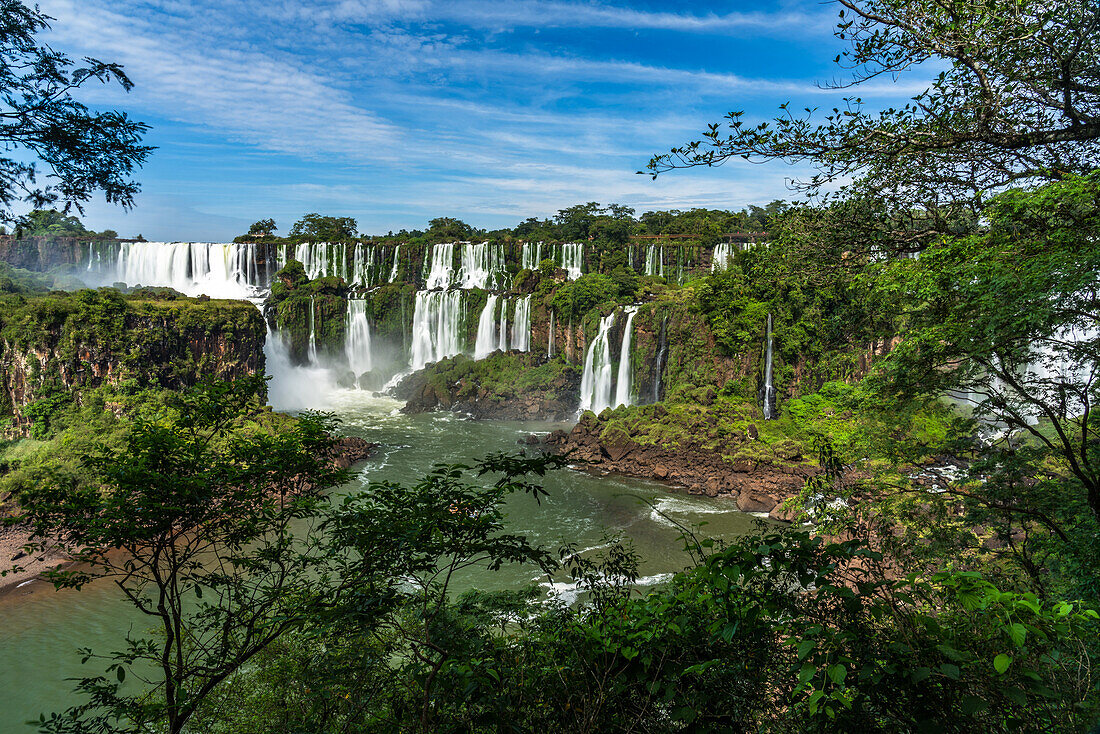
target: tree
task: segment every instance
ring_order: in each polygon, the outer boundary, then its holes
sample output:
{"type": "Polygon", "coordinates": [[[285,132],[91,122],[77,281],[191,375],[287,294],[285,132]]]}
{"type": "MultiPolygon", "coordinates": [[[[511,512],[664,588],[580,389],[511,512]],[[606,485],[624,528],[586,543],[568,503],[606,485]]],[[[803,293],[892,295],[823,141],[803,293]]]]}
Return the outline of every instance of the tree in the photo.
{"type": "Polygon", "coordinates": [[[37,210],[58,203],[66,213],[74,206],[79,210],[95,191],[102,191],[107,201],[129,207],[140,187],[130,177],[153,149],[140,144],[148,126],[132,120],[120,111],[95,112],[73,99],[70,93],[93,80],[105,84],[116,82],[127,91],[133,86],[119,65],[85,57],[81,66],[37,40],[35,35],[48,28],[50,17],[16,0],[4,0],[0,5],[0,136],[8,155],[0,159],[0,218],[11,222],[14,216],[9,208],[17,201],[26,201],[37,210]],[[34,159],[45,165],[46,172],[40,172],[34,159]]]}
{"type": "MultiPolygon", "coordinates": [[[[10,522],[24,523],[40,541],[64,536],[82,566],[50,573],[56,586],[78,588],[95,578],[111,579],[134,607],[154,621],[157,635],[128,634],[124,650],[106,656],[114,681],[101,676],[83,679],[78,687],[90,700],[43,722],[43,729],[56,732],[145,731],[148,724],[161,723],[173,734],[182,731],[198,705],[220,683],[287,630],[302,624],[303,613],[338,598],[345,584],[319,576],[325,565],[316,537],[294,525],[315,516],[325,501],[324,490],[345,480],[347,474],[332,467],[331,420],[324,416],[305,416],[273,432],[249,422],[262,414],[263,377],[259,376],[231,383],[204,385],[178,396],[171,411],[136,417],[120,451],[87,455],[84,463],[97,480],[90,484],[59,472],[18,494],[19,510],[10,522]],[[120,687],[128,673],[150,686],[136,692],[120,687]]],[[[85,659],[101,657],[87,649],[85,659]]]]}
{"type": "Polygon", "coordinates": [[[1080,503],[1100,522],[1100,423],[1094,408],[1100,401],[1100,250],[1094,245],[1100,235],[1100,176],[1096,174],[1049,184],[1031,192],[1012,190],[994,198],[984,212],[990,223],[987,232],[946,240],[925,250],[919,259],[891,262],[881,286],[907,304],[905,340],[887,358],[876,383],[886,399],[952,392],[973,406],[976,417],[987,423],[995,454],[1003,461],[1013,456],[1001,469],[1020,472],[1019,458],[1030,456],[1025,474],[1011,488],[1015,496],[1001,501],[1007,507],[1025,513],[1036,497],[1026,490],[1054,470],[1068,478],[1080,503]]]}
{"type": "Polygon", "coordinates": [[[441,217],[430,220],[427,234],[430,238],[441,242],[452,241],[462,241],[471,239],[476,232],[471,226],[459,219],[448,217],[441,217]]]}
{"type": "Polygon", "coordinates": [[[260,220],[252,224],[249,229],[248,234],[254,236],[267,236],[273,234],[277,229],[276,223],[273,219],[269,218],[260,220]]]}
{"type": "Polygon", "coordinates": [[[16,227],[21,236],[77,236],[91,234],[76,216],[67,215],[54,209],[47,210],[33,210],[28,214],[16,219],[16,227]]]}
{"type": "Polygon", "coordinates": [[[654,176],[674,168],[718,165],[732,158],[814,162],[819,173],[798,185],[809,191],[849,178],[857,179],[854,191],[884,201],[890,210],[924,209],[931,219],[950,215],[959,204],[978,205],[986,194],[1012,184],[1056,179],[1072,173],[1084,174],[1100,165],[1100,7],[1093,1],[995,0],[979,4],[906,0],[835,0],[842,6],[836,36],[850,46],[835,60],[854,74],[849,82],[831,85],[841,90],[874,79],[946,66],[923,92],[902,107],[871,113],[857,97],[846,98],[845,107],[832,109],[821,125],[813,121],[813,109],[796,117],[784,103],[782,116],[761,125],[746,123],[741,112],[730,112],[725,127],[712,123],[701,139],[652,158],[647,169],[654,176]]]}
{"type": "MultiPolygon", "coordinates": [[[[332,417],[314,413],[291,419],[263,410],[264,377],[258,376],[227,383],[206,384],[168,398],[169,409],[137,415],[118,449],[92,452],[83,462],[93,481],[56,469],[17,491],[18,511],[8,523],[28,526],[37,544],[64,536],[81,565],[48,574],[58,588],[79,588],[93,579],[112,580],[133,606],[156,624],[156,634],[129,633],[123,650],[104,655],[85,649],[85,660],[106,660],[108,675],[83,678],[77,685],[88,701],[41,721],[46,732],[182,732],[211,695],[251,660],[290,631],[356,630],[360,634],[403,634],[419,662],[437,670],[448,657],[432,636],[433,621],[448,601],[448,583],[454,573],[469,566],[531,561],[547,567],[551,559],[520,536],[504,533],[502,504],[507,496],[520,491],[539,497],[542,488],[525,478],[565,464],[564,458],[490,457],[476,466],[477,476],[496,476],[489,488],[463,482],[467,467],[441,467],[413,488],[383,482],[330,503],[327,491],[348,479],[348,471],[335,468],[332,417]],[[146,685],[122,687],[128,677],[146,685]]],[[[430,705],[432,684],[428,681],[415,718],[430,705]]]]}
{"type": "Polygon", "coordinates": [[[319,242],[334,242],[351,240],[356,237],[357,227],[356,219],[348,217],[341,217],[323,216],[316,213],[310,213],[305,215],[293,225],[289,233],[289,237],[303,240],[319,242]]]}

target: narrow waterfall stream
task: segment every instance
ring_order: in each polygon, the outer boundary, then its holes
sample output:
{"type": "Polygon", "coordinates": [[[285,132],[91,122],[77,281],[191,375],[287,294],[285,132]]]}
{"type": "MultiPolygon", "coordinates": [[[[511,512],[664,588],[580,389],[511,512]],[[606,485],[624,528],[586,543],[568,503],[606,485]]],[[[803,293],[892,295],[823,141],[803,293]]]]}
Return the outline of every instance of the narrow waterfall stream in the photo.
{"type": "Polygon", "coordinates": [[[393,263],[388,279],[392,283],[397,282],[399,269],[399,259],[401,244],[395,245],[393,263]]]}
{"type": "Polygon", "coordinates": [[[764,419],[769,420],[774,419],[775,397],[775,390],[773,382],[773,332],[772,315],[769,311],[767,318],[766,346],[763,396],[762,400],[764,419]]]}
{"type": "Polygon", "coordinates": [[[316,315],[315,300],[311,295],[310,302],[308,355],[309,361],[312,365],[317,365],[319,361],[316,340],[315,313],[316,315]]]}
{"type": "Polygon", "coordinates": [[[733,249],[731,243],[722,242],[716,245],[713,251],[711,267],[712,272],[727,269],[731,263],[733,258],[733,249]]]}
{"type": "Polygon", "coordinates": [[[483,359],[493,352],[497,348],[496,327],[496,315],[498,296],[491,293],[487,298],[486,303],[480,314],[474,353],[474,359],[483,359]]]}
{"type": "Polygon", "coordinates": [[[631,351],[633,327],[633,321],[638,310],[638,306],[631,306],[626,309],[627,318],[624,329],[619,361],[619,366],[617,378],[615,399],[613,405],[617,407],[622,405],[629,406],[633,404],[632,397],[632,377],[633,373],[631,361],[631,351]]]}
{"type": "Polygon", "coordinates": [[[462,332],[463,300],[463,292],[458,290],[446,291],[417,291],[412,327],[412,343],[410,365],[411,369],[419,369],[432,362],[461,353],[464,348],[462,332]]]}
{"type": "Polygon", "coordinates": [[[503,352],[508,352],[508,317],[507,313],[508,305],[508,299],[501,299],[499,337],[498,349],[503,352]]]}
{"type": "Polygon", "coordinates": [[[585,357],[580,390],[580,410],[591,410],[598,414],[611,405],[612,371],[613,367],[610,356],[609,333],[615,322],[615,314],[614,312],[601,319],[597,335],[590,344],[585,357]]]}
{"type": "Polygon", "coordinates": [[[348,307],[345,328],[345,354],[349,367],[355,375],[356,384],[360,386],[360,378],[363,374],[372,370],[372,362],[370,328],[366,313],[366,307],[367,303],[365,299],[351,299],[347,301],[348,307]]]}
{"type": "Polygon", "coordinates": [[[658,347],[655,358],[653,372],[653,387],[652,402],[656,403],[660,401],[662,396],[662,382],[665,362],[667,357],[667,322],[668,316],[666,311],[662,316],[661,326],[658,337],[658,347]]]}
{"type": "Polygon", "coordinates": [[[567,271],[569,279],[574,280],[580,277],[583,271],[584,245],[581,243],[567,243],[560,246],[561,257],[560,260],[560,266],[567,271]]]}
{"type": "Polygon", "coordinates": [[[650,245],[647,250],[645,266],[645,276],[665,277],[664,262],[664,248],[657,245],[650,245]]]}
{"type": "Polygon", "coordinates": [[[516,300],[513,320],[512,343],[512,349],[524,352],[530,351],[531,331],[531,295],[527,295],[516,300]]]}
{"type": "Polygon", "coordinates": [[[548,333],[547,344],[547,351],[546,356],[549,358],[553,357],[554,351],[555,314],[552,309],[550,313],[548,333]]]}

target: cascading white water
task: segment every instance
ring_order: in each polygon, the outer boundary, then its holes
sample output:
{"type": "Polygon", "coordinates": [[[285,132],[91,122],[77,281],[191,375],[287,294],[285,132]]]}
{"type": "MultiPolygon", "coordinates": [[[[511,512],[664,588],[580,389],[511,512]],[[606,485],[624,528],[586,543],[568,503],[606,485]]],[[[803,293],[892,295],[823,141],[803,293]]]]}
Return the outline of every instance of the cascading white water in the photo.
{"type": "Polygon", "coordinates": [[[483,359],[493,352],[497,348],[496,337],[496,321],[495,317],[497,308],[498,296],[493,294],[489,294],[485,305],[480,314],[474,354],[474,358],[478,360],[483,359]]]}
{"type": "Polygon", "coordinates": [[[505,265],[503,245],[492,245],[487,242],[476,244],[462,242],[461,265],[458,277],[459,287],[466,289],[475,288],[497,290],[507,287],[507,273],[505,265]]]}
{"type": "Polygon", "coordinates": [[[647,250],[645,269],[645,276],[657,276],[663,278],[665,274],[664,267],[664,257],[663,248],[656,245],[650,245],[647,250]]]}
{"type": "Polygon", "coordinates": [[[632,405],[632,376],[633,372],[631,362],[632,324],[638,310],[638,306],[631,306],[626,309],[627,318],[624,329],[619,361],[619,368],[617,378],[615,399],[613,405],[618,406],[623,405],[628,406],[632,405]]]}
{"type": "Polygon", "coordinates": [[[349,367],[355,375],[357,383],[361,374],[372,371],[372,361],[370,327],[366,313],[367,300],[363,299],[349,299],[347,303],[348,307],[345,328],[345,354],[349,367]]]}
{"type": "Polygon", "coordinates": [[[318,365],[318,355],[316,343],[315,316],[314,297],[310,296],[309,328],[308,357],[311,365],[318,365]]]}
{"type": "Polygon", "coordinates": [[[513,332],[512,330],[512,349],[524,352],[530,351],[531,324],[530,320],[532,295],[528,295],[518,299],[515,306],[513,332]]]}
{"type": "Polygon", "coordinates": [[[128,285],[167,286],[191,296],[203,294],[218,298],[233,298],[242,299],[257,295],[269,283],[261,282],[255,263],[257,256],[257,245],[251,243],[121,242],[113,264],[103,264],[96,255],[94,268],[92,259],[93,249],[89,250],[89,270],[100,272],[106,283],[122,281],[128,285]]]}
{"type": "Polygon", "coordinates": [[[731,243],[720,243],[715,246],[712,257],[712,272],[727,269],[731,264],[733,257],[733,248],[731,243]]]}
{"type": "Polygon", "coordinates": [[[554,343],[555,315],[551,310],[549,323],[547,347],[547,358],[553,357],[554,343]]]}
{"type": "Polygon", "coordinates": [[[583,268],[583,263],[584,247],[583,243],[567,243],[560,246],[561,257],[560,266],[567,271],[568,279],[575,280],[581,276],[583,268]]]}
{"type": "Polygon", "coordinates": [[[376,284],[372,282],[376,266],[376,247],[358,243],[353,246],[353,263],[350,283],[360,285],[368,288],[376,284]]]}
{"type": "Polygon", "coordinates": [[[501,304],[500,319],[499,338],[498,349],[503,352],[508,352],[508,319],[507,315],[508,299],[502,299],[501,304]]]}
{"type": "Polygon", "coordinates": [[[454,243],[441,243],[433,246],[430,264],[430,268],[425,287],[430,290],[449,287],[451,283],[454,260],[454,243]]]}
{"type": "Polygon", "coordinates": [[[399,262],[400,244],[395,246],[393,264],[389,276],[388,281],[392,283],[396,282],[398,277],[399,262]]]}
{"type": "Polygon", "coordinates": [[[526,242],[522,245],[521,258],[521,269],[537,270],[542,260],[542,254],[543,242],[534,243],[526,242]]]}
{"type": "Polygon", "coordinates": [[[601,319],[597,335],[588,348],[583,368],[580,392],[580,410],[591,410],[597,414],[610,407],[612,372],[609,343],[609,333],[614,324],[616,314],[612,313],[601,319]]]}
{"type": "Polygon", "coordinates": [[[420,369],[430,362],[435,362],[441,359],[459,354],[463,351],[462,336],[462,292],[457,290],[451,291],[419,291],[416,295],[415,307],[412,326],[412,351],[410,365],[412,369],[420,369]]]}
{"type": "Polygon", "coordinates": [[[774,418],[773,409],[775,390],[773,382],[773,347],[772,314],[768,312],[767,321],[767,339],[763,396],[763,412],[765,420],[770,420],[774,418]]]}
{"type": "Polygon", "coordinates": [[[319,243],[301,243],[296,246],[294,252],[294,258],[302,263],[304,269],[310,279],[322,277],[341,277],[348,281],[347,244],[319,243]]]}
{"type": "Polygon", "coordinates": [[[334,388],[331,371],[320,367],[297,366],[292,363],[289,345],[280,332],[271,330],[269,325],[264,348],[265,356],[265,371],[272,376],[268,389],[268,401],[276,410],[289,411],[315,409],[325,404],[325,397],[334,388]]]}

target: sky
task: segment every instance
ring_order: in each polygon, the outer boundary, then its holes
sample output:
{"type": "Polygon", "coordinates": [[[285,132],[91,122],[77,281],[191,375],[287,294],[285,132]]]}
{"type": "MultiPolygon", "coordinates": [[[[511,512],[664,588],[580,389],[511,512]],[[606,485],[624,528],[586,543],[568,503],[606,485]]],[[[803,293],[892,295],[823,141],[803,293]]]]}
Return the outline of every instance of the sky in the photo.
{"type": "MultiPolygon", "coordinates": [[[[744,110],[746,121],[763,121],[779,113],[779,104],[830,110],[844,95],[821,85],[845,77],[833,60],[844,46],[832,35],[838,6],[817,1],[656,3],[571,0],[39,0],[42,10],[55,19],[43,39],[59,51],[123,64],[136,87],[127,94],[116,85],[84,87],[76,96],[94,109],[119,109],[152,126],[145,143],[158,147],[138,175],[143,190],[131,212],[94,200],[86,208],[85,225],[160,240],[227,240],[262,218],[274,217],[282,234],[305,212],[356,217],[364,234],[426,227],[431,217],[452,216],[489,230],[508,226],[582,202],[622,203],[641,211],[696,207],[735,208],[796,196],[787,183],[810,172],[805,168],[738,161],[713,169],[674,171],[654,179],[639,174],[653,154],[690,141],[731,110],[744,110]]],[[[859,94],[870,107],[896,104],[921,90],[904,78],[866,84],[859,94]]]]}

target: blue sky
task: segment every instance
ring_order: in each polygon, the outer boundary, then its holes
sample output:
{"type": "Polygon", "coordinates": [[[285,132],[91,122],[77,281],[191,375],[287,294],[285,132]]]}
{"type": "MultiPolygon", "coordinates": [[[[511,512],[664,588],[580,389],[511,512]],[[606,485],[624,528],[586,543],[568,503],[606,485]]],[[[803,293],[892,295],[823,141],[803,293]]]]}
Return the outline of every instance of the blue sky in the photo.
{"type": "MultiPolygon", "coordinates": [[[[821,2],[624,3],[554,0],[39,0],[43,11],[56,18],[46,39],[60,51],[122,63],[137,86],[129,95],[114,87],[87,88],[79,96],[92,107],[117,107],[153,126],[146,142],[159,147],[139,175],[144,190],[131,213],[93,201],[84,219],[89,226],[160,239],[227,239],[262,217],[275,217],[283,234],[306,211],[356,217],[367,234],[423,226],[433,216],[457,216],[479,227],[499,228],[585,201],[618,202],[643,210],[700,206],[732,208],[791,196],[785,181],[801,171],[779,164],[732,163],[719,169],[672,172],[655,180],[635,174],[653,153],[690,140],[731,109],[745,109],[748,120],[767,120],[783,102],[828,109],[842,96],[817,86],[840,72],[831,62],[842,47],[832,35],[837,6],[821,2]]],[[[911,79],[877,81],[860,93],[871,106],[895,103],[919,91],[911,79]]]]}

